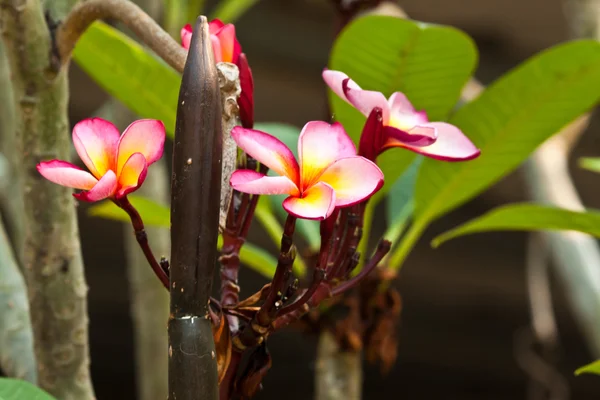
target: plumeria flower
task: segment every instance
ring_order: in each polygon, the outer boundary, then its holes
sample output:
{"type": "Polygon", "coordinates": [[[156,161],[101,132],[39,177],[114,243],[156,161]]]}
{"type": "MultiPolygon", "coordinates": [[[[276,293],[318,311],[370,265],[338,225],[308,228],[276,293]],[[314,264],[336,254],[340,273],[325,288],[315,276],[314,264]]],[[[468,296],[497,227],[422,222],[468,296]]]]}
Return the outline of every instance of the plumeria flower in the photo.
{"type": "Polygon", "coordinates": [[[121,134],[113,124],[100,118],[92,118],[81,121],[75,125],[72,136],[75,148],[79,156],[90,172],[85,171],[67,161],[55,160],[39,163],[36,168],[44,178],[60,185],[84,190],[73,195],[80,200],[92,202],[107,198],[119,199],[138,189],[145,179],[149,165],[160,159],[163,153],[165,137],[165,131],[164,124],[157,120],[139,120],[134,122],[121,134]]]}
{"type": "MultiPolygon", "coordinates": [[[[222,62],[227,62],[235,64],[239,68],[241,92],[238,102],[240,109],[240,119],[243,127],[248,128],[252,128],[254,123],[253,81],[252,73],[247,60],[246,56],[242,51],[241,46],[237,39],[235,32],[235,26],[232,24],[225,24],[217,19],[213,19],[209,24],[209,31],[216,64],[222,62]]],[[[180,30],[182,45],[185,49],[189,49],[193,30],[191,25],[187,24],[180,30]]]]}
{"type": "Polygon", "coordinates": [[[298,146],[298,162],[288,147],[276,138],[264,132],[236,127],[232,131],[232,136],[240,148],[252,157],[280,175],[273,177],[251,170],[238,170],[233,173],[230,183],[235,190],[251,194],[264,194],[268,195],[283,194],[290,195],[283,202],[284,209],[289,213],[299,218],[321,220],[328,218],[336,207],[345,207],[364,201],[383,186],[383,173],[374,163],[361,156],[357,156],[356,148],[340,123],[331,124],[325,122],[314,121],[306,124],[299,137],[298,146]]]}
{"type": "Polygon", "coordinates": [[[381,92],[364,90],[344,73],[325,69],[323,73],[323,79],[336,94],[369,118],[365,127],[361,140],[360,153],[367,152],[371,159],[387,149],[394,147],[401,147],[432,158],[447,161],[460,161],[473,159],[480,155],[480,151],[456,126],[443,122],[430,122],[425,111],[416,111],[405,95],[399,92],[394,93],[388,100],[381,92]],[[370,149],[366,148],[367,142],[376,147],[370,149]]]}

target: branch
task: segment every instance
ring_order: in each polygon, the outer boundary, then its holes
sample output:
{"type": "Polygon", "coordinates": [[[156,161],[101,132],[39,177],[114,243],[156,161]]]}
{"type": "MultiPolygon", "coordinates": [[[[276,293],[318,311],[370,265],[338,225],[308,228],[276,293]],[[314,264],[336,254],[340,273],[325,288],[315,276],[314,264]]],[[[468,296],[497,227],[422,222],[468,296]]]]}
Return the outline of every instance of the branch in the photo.
{"type": "Polygon", "coordinates": [[[37,380],[37,375],[34,351],[32,327],[30,321],[30,313],[26,287],[25,283],[2,223],[0,221],[0,276],[2,280],[0,286],[0,335],[0,367],[7,376],[26,380],[35,384],[37,380]]]}
{"type": "Polygon", "coordinates": [[[215,348],[208,307],[217,255],[217,244],[220,202],[222,142],[221,103],[217,72],[212,51],[206,17],[199,17],[196,23],[184,72],[179,96],[173,155],[173,166],[171,208],[172,261],[171,266],[171,314],[168,325],[169,335],[169,400],[218,400],[218,381],[215,348]]]}
{"type": "Polygon", "coordinates": [[[41,160],[56,159],[69,159],[70,145],[69,121],[67,117],[68,87],[66,71],[48,75],[51,66],[51,38],[40,1],[4,0],[0,12],[2,23],[2,37],[12,73],[13,101],[15,108],[15,125],[18,141],[16,151],[20,159],[23,176],[25,220],[24,273],[28,289],[36,357],[38,365],[38,384],[59,399],[91,400],[95,398],[89,374],[87,294],[72,190],[48,182],[40,176],[35,167],[41,160]]]}
{"type": "Polygon", "coordinates": [[[57,30],[56,47],[60,64],[64,66],[68,61],[78,39],[93,22],[99,19],[108,18],[116,19],[124,24],[130,29],[147,45],[158,55],[177,71],[182,73],[186,61],[187,53],[182,46],[178,43],[138,6],[127,0],[87,0],[74,8],[57,30]]]}
{"type": "Polygon", "coordinates": [[[131,220],[135,236],[137,241],[153,271],[165,288],[169,289],[169,278],[166,272],[156,259],[150,247],[144,224],[138,212],[129,201],[126,196],[122,198],[114,201],[114,203],[128,214],[131,220]]]}

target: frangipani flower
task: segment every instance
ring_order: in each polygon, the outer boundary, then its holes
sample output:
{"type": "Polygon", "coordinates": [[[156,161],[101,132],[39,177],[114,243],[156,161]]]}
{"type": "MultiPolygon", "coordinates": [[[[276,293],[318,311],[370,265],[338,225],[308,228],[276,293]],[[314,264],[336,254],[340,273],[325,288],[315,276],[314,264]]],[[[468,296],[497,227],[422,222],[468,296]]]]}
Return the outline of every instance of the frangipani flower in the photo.
{"type": "Polygon", "coordinates": [[[336,94],[369,118],[361,139],[361,155],[365,151],[376,157],[380,153],[392,147],[401,147],[432,158],[447,161],[460,161],[473,159],[480,155],[480,151],[456,126],[443,122],[429,122],[426,113],[422,111],[416,111],[405,95],[399,92],[394,93],[388,100],[382,93],[373,91],[363,90],[343,72],[329,70],[323,70],[323,79],[336,94]],[[376,147],[370,150],[363,147],[368,141],[376,147]],[[381,128],[380,137],[374,133],[381,128]],[[378,128],[377,124],[383,125],[378,128]]]}
{"type": "Polygon", "coordinates": [[[240,148],[261,163],[280,175],[276,177],[267,176],[252,170],[238,170],[233,173],[230,182],[233,188],[239,191],[252,194],[286,194],[290,196],[283,201],[283,207],[287,212],[300,218],[322,220],[330,216],[336,207],[344,207],[361,202],[376,192],[383,184],[383,175],[380,169],[372,162],[361,156],[357,156],[355,146],[339,122],[332,125],[325,122],[315,121],[306,124],[299,137],[298,148],[299,163],[289,148],[278,139],[264,132],[236,127],[232,131],[232,136],[240,148]]]}
{"type": "Polygon", "coordinates": [[[157,120],[139,120],[132,123],[121,135],[116,127],[111,123],[100,118],[92,118],[81,121],[75,125],[72,136],[75,148],[79,156],[90,172],[85,171],[67,161],[55,160],[39,163],[36,168],[44,178],[60,185],[84,190],[73,195],[80,200],[92,202],[107,198],[119,199],[138,189],[145,179],[148,166],[160,159],[163,153],[165,137],[165,131],[164,124],[157,120]]]}
{"type": "MultiPolygon", "coordinates": [[[[246,56],[242,51],[241,46],[235,34],[235,26],[232,24],[225,24],[217,18],[209,22],[209,30],[215,61],[216,63],[223,62],[227,62],[235,64],[239,68],[241,92],[238,102],[240,109],[240,119],[244,128],[252,128],[254,120],[253,83],[252,73],[247,60],[246,56]]],[[[193,30],[191,25],[187,24],[180,30],[182,45],[185,49],[189,49],[193,30]]]]}

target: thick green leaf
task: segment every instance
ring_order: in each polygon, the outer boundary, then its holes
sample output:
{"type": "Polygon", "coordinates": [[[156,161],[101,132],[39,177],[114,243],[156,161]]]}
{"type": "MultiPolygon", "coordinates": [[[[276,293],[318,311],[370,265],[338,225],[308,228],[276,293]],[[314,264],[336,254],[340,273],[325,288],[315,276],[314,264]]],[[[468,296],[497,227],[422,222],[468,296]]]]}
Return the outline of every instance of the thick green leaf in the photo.
{"type": "MultiPolygon", "coordinates": [[[[166,206],[159,204],[152,200],[144,197],[129,194],[128,199],[137,210],[142,218],[145,225],[153,226],[166,227],[170,228],[170,208],[166,206]]],[[[130,218],[125,211],[115,205],[112,201],[107,200],[91,206],[88,210],[88,215],[125,222],[130,222],[130,218]]]]}
{"type": "Polygon", "coordinates": [[[259,1],[257,0],[221,0],[217,5],[214,11],[211,15],[211,19],[217,18],[221,20],[226,23],[233,23],[245,13],[251,7],[259,1]]]}
{"type": "Polygon", "coordinates": [[[480,193],[521,164],[540,144],[567,124],[596,104],[600,96],[600,43],[593,40],[581,40],[560,45],[536,55],[495,82],[476,99],[463,107],[452,117],[451,122],[461,128],[481,150],[481,156],[473,161],[457,163],[446,163],[429,159],[424,162],[417,179],[416,190],[416,213],[420,225],[424,226],[433,219],[452,210],[480,193]]]}
{"type": "Polygon", "coordinates": [[[409,213],[411,213],[414,208],[414,191],[417,175],[424,158],[423,156],[417,156],[415,159],[405,171],[399,179],[394,183],[389,192],[386,205],[386,214],[388,222],[393,223],[401,214],[405,213],[407,208],[410,209],[409,213]]]}
{"type": "MultiPolygon", "coordinates": [[[[269,279],[271,279],[274,275],[277,263],[277,259],[268,252],[250,243],[245,243],[240,252],[240,259],[243,264],[269,279]]],[[[222,246],[222,240],[220,235],[218,246],[222,246]]]]}
{"type": "MultiPolygon", "coordinates": [[[[300,129],[292,125],[280,123],[274,123],[256,123],[254,128],[270,134],[276,137],[284,143],[294,154],[297,158],[298,137],[300,133],[300,129]]],[[[296,223],[296,230],[308,244],[310,251],[316,252],[320,247],[320,230],[318,221],[298,219],[296,223]]],[[[284,195],[273,195],[269,197],[271,203],[271,207],[280,220],[285,220],[287,213],[282,207],[282,202],[288,196],[284,195]]],[[[269,171],[269,174],[273,175],[273,171],[269,171]]]]}
{"type": "Polygon", "coordinates": [[[588,170],[594,172],[600,173],[600,158],[584,157],[586,158],[581,158],[579,159],[579,163],[580,167],[588,170]]]}
{"type": "Polygon", "coordinates": [[[0,400],[56,400],[54,397],[28,382],[16,379],[0,378],[0,400]]]}
{"type": "Polygon", "coordinates": [[[586,373],[598,375],[600,375],[600,360],[598,360],[586,365],[581,367],[576,370],[575,373],[576,376],[586,373]]]}
{"type": "Polygon", "coordinates": [[[398,239],[406,227],[408,221],[412,215],[414,210],[414,190],[416,177],[423,160],[423,156],[418,156],[402,175],[394,184],[388,194],[386,204],[386,214],[388,227],[383,237],[395,244],[398,239]]]}
{"type": "Polygon", "coordinates": [[[116,29],[104,23],[97,21],[92,24],[80,38],[75,48],[73,56],[78,65],[92,77],[98,84],[142,118],[158,119],[163,121],[168,134],[172,137],[175,126],[176,108],[181,80],[181,75],[155,56],[147,49],[116,29]]]}
{"type": "MultiPolygon", "coordinates": [[[[477,51],[472,39],[461,31],[451,27],[427,24],[386,16],[375,16],[371,15],[356,19],[343,30],[334,44],[329,61],[329,68],[345,72],[364,89],[379,91],[388,96],[397,91],[404,92],[418,110],[426,110],[431,120],[445,120],[459,99],[461,90],[475,69],[477,62],[477,51]]],[[[357,143],[366,118],[330,91],[330,103],[335,119],[342,123],[353,140],[357,143]]],[[[397,149],[393,149],[383,154],[377,162],[385,174],[387,183],[381,191],[387,191],[413,159],[415,154],[397,149]]]]}
{"type": "Polygon", "coordinates": [[[577,212],[555,207],[528,203],[521,203],[502,206],[436,237],[432,242],[432,246],[436,247],[449,240],[457,237],[480,232],[498,231],[569,230],[578,231],[592,235],[600,238],[600,211],[577,212]]]}

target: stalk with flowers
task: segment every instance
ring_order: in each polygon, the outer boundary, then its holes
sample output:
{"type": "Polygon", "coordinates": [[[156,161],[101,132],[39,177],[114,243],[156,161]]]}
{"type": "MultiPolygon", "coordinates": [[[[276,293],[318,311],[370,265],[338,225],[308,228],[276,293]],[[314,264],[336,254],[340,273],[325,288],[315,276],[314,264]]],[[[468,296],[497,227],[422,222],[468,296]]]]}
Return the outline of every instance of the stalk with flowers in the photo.
{"type": "MultiPolygon", "coordinates": [[[[36,164],[37,172],[53,183],[78,190],[74,198],[87,202],[104,201],[104,215],[130,220],[134,234],[150,266],[171,297],[168,350],[170,399],[215,399],[252,398],[260,388],[264,377],[275,363],[268,350],[268,339],[288,325],[310,326],[318,331],[331,329],[340,347],[354,351],[365,349],[368,360],[382,362],[385,371],[395,362],[395,332],[399,314],[399,294],[391,285],[412,246],[431,221],[468,200],[516,167],[539,143],[597,102],[600,76],[589,67],[598,64],[598,44],[581,41],[548,51],[501,79],[477,99],[452,113],[462,88],[473,71],[476,55],[471,39],[451,28],[430,27],[390,17],[366,16],[352,22],[339,35],[322,78],[331,91],[330,103],[335,121],[308,121],[298,135],[284,137],[278,130],[267,132],[255,124],[253,75],[232,24],[200,17],[194,26],[183,26],[180,46],[138,8],[123,0],[90,0],[75,7],[53,31],[52,64],[58,73],[67,69],[71,55],[110,92],[146,119],[135,121],[121,134],[110,121],[92,117],[74,125],[71,142],[88,172],[65,160],[45,158],[36,164]],[[105,70],[85,47],[118,43],[126,49],[119,57],[123,60],[149,51],[95,20],[106,17],[120,18],[169,65],[147,57],[140,67],[171,83],[158,98],[170,100],[170,107],[154,108],[135,97],[156,95],[151,83],[133,96],[126,88],[137,78],[105,70]],[[149,212],[136,205],[134,192],[143,184],[152,164],[163,157],[165,140],[170,137],[174,142],[170,210],[153,208],[153,213],[164,213],[171,228],[172,248],[170,257],[157,258],[146,235],[144,221],[149,212]],[[248,241],[252,220],[257,219],[278,238],[278,257],[265,255],[248,241]],[[242,262],[267,274],[267,283],[257,292],[241,300],[238,275],[242,262]],[[389,216],[388,229],[371,250],[373,213],[381,199],[404,211],[389,216]],[[536,122],[554,113],[553,123],[521,125],[524,107],[536,122]],[[219,295],[213,298],[212,284],[217,262],[220,266],[219,295]],[[375,44],[384,48],[374,64],[368,49],[375,44]],[[351,311],[339,321],[332,310],[342,305],[351,311]],[[318,230],[298,229],[304,221],[317,221],[318,230]],[[299,249],[299,235],[314,245],[306,251],[299,249]],[[424,39],[406,55],[397,49],[413,46],[413,38],[424,39]],[[567,83],[557,78],[553,67],[573,79],[567,83]],[[446,49],[439,49],[432,37],[449,41],[446,49]],[[572,100],[570,109],[556,110],[566,99],[572,100]],[[522,82],[542,78],[534,88],[522,82]],[[522,97],[501,97],[520,89],[522,97]],[[515,145],[520,136],[528,137],[522,146],[515,145]],[[541,78],[531,71],[551,71],[541,78]],[[387,41],[386,30],[398,33],[387,41]],[[397,187],[408,200],[399,200],[397,187]],[[571,60],[557,66],[556,60],[571,60]]],[[[40,381],[42,388],[64,399],[72,395],[58,392],[46,381],[40,381]]]]}

